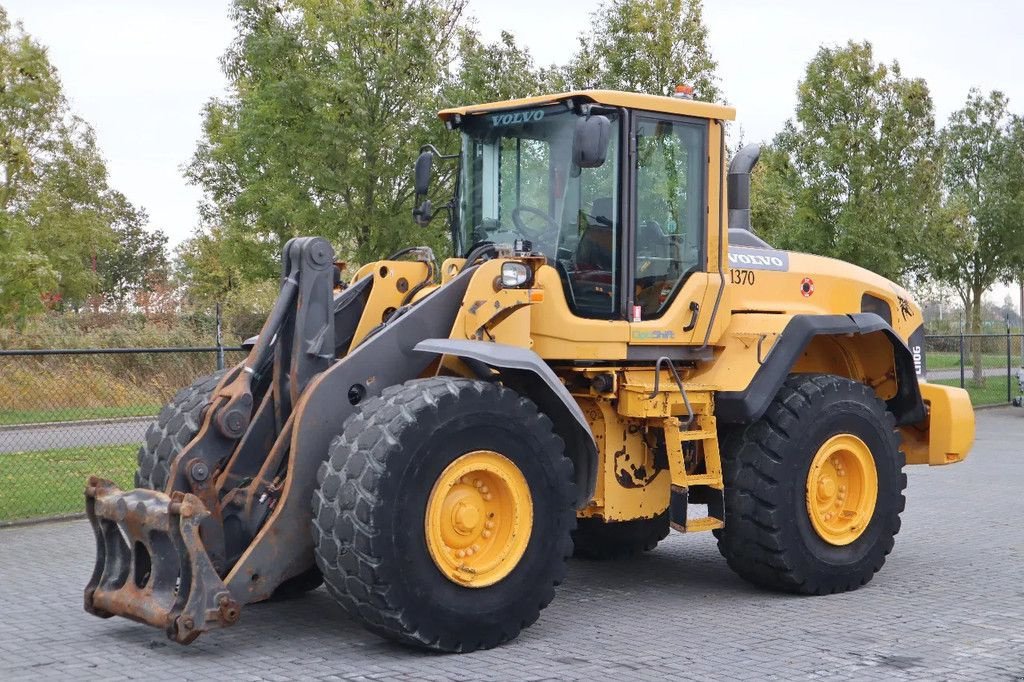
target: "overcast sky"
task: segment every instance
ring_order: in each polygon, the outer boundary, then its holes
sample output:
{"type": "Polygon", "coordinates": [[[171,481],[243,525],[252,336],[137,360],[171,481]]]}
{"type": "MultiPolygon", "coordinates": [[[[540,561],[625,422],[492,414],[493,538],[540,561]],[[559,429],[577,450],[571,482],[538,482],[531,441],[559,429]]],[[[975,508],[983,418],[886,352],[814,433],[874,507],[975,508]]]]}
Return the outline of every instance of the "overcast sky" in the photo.
{"type": "MultiPolygon", "coordinates": [[[[226,0],[0,0],[0,4],[48,49],[74,110],[95,127],[100,147],[108,161],[111,184],[149,212],[152,226],[165,230],[173,244],[188,236],[197,224],[198,189],[186,185],[179,169],[188,159],[199,136],[201,107],[209,98],[223,92],[225,85],[218,60],[233,36],[226,0]]],[[[705,17],[724,95],[738,110],[738,121],[747,140],[770,139],[794,110],[796,82],[819,45],[866,39],[875,45],[876,59],[899,61],[905,75],[925,77],[932,91],[939,123],[962,104],[970,87],[1007,92],[1013,108],[1024,113],[1024,0],[832,0],[705,0],[705,17]]],[[[470,0],[469,9],[485,37],[493,39],[506,29],[531,50],[538,64],[566,62],[598,1],[592,0],[470,0]]]]}

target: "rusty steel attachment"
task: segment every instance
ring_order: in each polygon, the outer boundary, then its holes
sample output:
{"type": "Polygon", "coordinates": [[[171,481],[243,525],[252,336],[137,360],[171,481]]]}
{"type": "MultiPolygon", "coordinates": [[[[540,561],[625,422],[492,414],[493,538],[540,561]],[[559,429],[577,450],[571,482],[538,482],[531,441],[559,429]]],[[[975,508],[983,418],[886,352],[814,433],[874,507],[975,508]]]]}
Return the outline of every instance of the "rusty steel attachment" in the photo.
{"type": "Polygon", "coordinates": [[[207,630],[233,625],[239,619],[240,607],[216,572],[200,536],[200,526],[211,514],[196,495],[179,492],[170,494],[141,489],[125,492],[109,481],[92,476],[86,489],[86,512],[96,538],[97,556],[92,576],[85,590],[85,610],[100,617],[124,616],[165,630],[170,639],[187,644],[207,630]]]}
{"type": "MultiPolygon", "coordinates": [[[[339,288],[331,246],[322,238],[295,238],[284,245],[281,292],[246,360],[223,375],[210,396],[194,435],[169,457],[166,490],[122,490],[106,479],[91,477],[86,490],[86,511],[96,537],[97,555],[92,577],[85,591],[85,610],[100,617],[122,616],[166,630],[168,638],[186,645],[203,632],[235,623],[244,604],[267,600],[287,582],[314,571],[311,503],[317,471],[331,443],[359,402],[379,394],[385,388],[417,376],[436,359],[434,354],[413,351],[418,342],[448,334],[474,270],[469,268],[443,288],[408,306],[404,313],[391,315],[357,339],[355,335],[374,290],[378,293],[372,310],[384,309],[383,301],[402,300],[412,289],[393,278],[378,286],[376,273],[339,288]]],[[[411,269],[434,273],[433,265],[411,269]]]]}

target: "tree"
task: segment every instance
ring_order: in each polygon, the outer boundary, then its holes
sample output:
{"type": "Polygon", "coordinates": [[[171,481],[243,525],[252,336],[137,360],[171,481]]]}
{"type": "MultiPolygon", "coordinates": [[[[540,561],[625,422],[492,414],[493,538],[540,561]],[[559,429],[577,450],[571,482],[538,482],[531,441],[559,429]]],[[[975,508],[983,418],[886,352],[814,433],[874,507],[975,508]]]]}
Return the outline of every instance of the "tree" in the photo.
{"type": "Polygon", "coordinates": [[[564,72],[562,84],[571,89],[598,87],[669,96],[678,82],[694,86],[696,99],[715,101],[720,97],[715,70],[717,65],[711,56],[707,43],[707,29],[703,22],[702,0],[607,0],[592,16],[592,27],[579,37],[579,49],[564,72]]]}
{"type": "Polygon", "coordinates": [[[797,221],[798,199],[800,179],[786,152],[771,144],[763,144],[758,164],[753,169],[751,179],[751,222],[758,235],[770,243],[780,245],[787,242],[787,233],[797,221]]]}
{"type": "Polygon", "coordinates": [[[810,63],[799,86],[796,113],[776,138],[774,148],[786,158],[770,158],[761,182],[794,199],[786,221],[771,225],[777,245],[850,261],[897,281],[922,271],[936,246],[933,236],[938,224],[940,151],[935,130],[932,101],[925,81],[904,77],[897,62],[887,65],[875,62],[870,43],[849,43],[843,47],[822,47],[810,63]]]}
{"type": "Polygon", "coordinates": [[[28,36],[19,24],[11,24],[5,11],[0,7],[0,260],[0,318],[22,324],[29,315],[43,309],[45,305],[80,305],[100,287],[94,261],[103,250],[113,248],[116,207],[127,208],[131,204],[108,188],[106,169],[91,128],[69,110],[56,70],[49,62],[45,48],[28,36]]]}
{"type": "MultiPolygon", "coordinates": [[[[980,333],[982,321],[982,294],[999,280],[1009,282],[1024,266],[1024,120],[1010,113],[1008,100],[1002,92],[994,91],[986,97],[971,89],[963,108],[953,113],[941,136],[945,157],[942,178],[946,197],[945,208],[951,230],[943,246],[943,258],[938,258],[932,268],[936,277],[952,286],[961,298],[972,333],[980,333]]],[[[979,344],[972,349],[975,380],[983,377],[979,344]]]]}
{"type": "MultiPolygon", "coordinates": [[[[435,114],[443,107],[538,94],[541,81],[530,54],[505,32],[497,42],[486,43],[463,17],[464,0],[402,0],[388,3],[312,0],[234,0],[233,11],[239,34],[222,61],[231,83],[230,96],[209,102],[204,113],[204,133],[185,175],[205,192],[202,230],[179,251],[178,276],[188,283],[190,299],[208,304],[246,282],[274,280],[279,274],[279,251],[287,239],[302,234],[316,234],[331,240],[342,259],[359,263],[385,256],[405,246],[425,243],[446,254],[450,248],[443,212],[426,230],[413,226],[411,168],[423,144],[431,142],[447,153],[458,150],[458,138],[445,130],[435,114]]],[[[438,206],[451,196],[456,164],[438,163],[431,191],[438,206]]]]}
{"type": "Polygon", "coordinates": [[[235,0],[232,10],[239,34],[222,61],[231,85],[229,97],[211,101],[205,110],[203,135],[186,176],[205,190],[204,219],[221,232],[224,263],[252,281],[276,277],[280,250],[287,239],[300,234],[320,235],[332,241],[342,258],[362,261],[388,253],[415,240],[441,243],[443,232],[439,222],[428,235],[414,228],[410,216],[412,205],[411,167],[421,145],[440,136],[443,130],[436,116],[438,96],[455,49],[463,0],[398,0],[385,4],[356,0],[235,0]]]}
{"type": "Polygon", "coordinates": [[[215,227],[199,231],[190,238],[179,244],[175,252],[175,280],[185,291],[190,303],[204,307],[208,309],[218,302],[228,300],[242,280],[239,266],[230,263],[230,258],[227,254],[230,248],[222,229],[215,227]]]}
{"type": "Polygon", "coordinates": [[[101,279],[101,289],[104,301],[121,311],[141,294],[151,293],[159,286],[165,284],[168,276],[168,265],[166,251],[167,237],[161,230],[147,231],[144,227],[148,220],[145,210],[136,208],[119,192],[111,191],[106,198],[108,218],[115,237],[114,242],[101,249],[97,256],[97,271],[101,279]]]}
{"type": "Polygon", "coordinates": [[[502,30],[499,41],[488,43],[482,42],[478,33],[467,25],[459,30],[458,65],[442,95],[442,100],[446,107],[474,103],[498,101],[540,95],[544,89],[541,73],[535,66],[534,61],[528,50],[519,46],[512,34],[502,30]]]}

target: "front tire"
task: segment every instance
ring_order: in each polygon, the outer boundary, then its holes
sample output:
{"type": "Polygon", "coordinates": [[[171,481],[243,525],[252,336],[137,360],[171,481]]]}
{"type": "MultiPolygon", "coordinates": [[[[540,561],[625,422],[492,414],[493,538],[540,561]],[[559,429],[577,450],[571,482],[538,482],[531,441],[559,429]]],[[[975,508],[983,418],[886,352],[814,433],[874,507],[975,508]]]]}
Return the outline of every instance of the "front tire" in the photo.
{"type": "Polygon", "coordinates": [[[754,584],[779,591],[818,595],[854,590],[870,581],[893,547],[905,501],[906,476],[901,472],[905,462],[893,416],[871,388],[846,378],[821,374],[790,375],[761,419],[723,434],[720,440],[725,488],[725,526],[717,533],[719,550],[736,573],[754,584]]]}
{"type": "Polygon", "coordinates": [[[222,370],[199,378],[189,386],[180,390],[161,410],[156,421],[149,426],[144,441],[137,455],[138,466],[135,476],[135,487],[161,491],[166,489],[170,466],[174,459],[197,434],[201,426],[204,413],[211,401],[213,392],[226,371],[222,370]]]}
{"type": "Polygon", "coordinates": [[[572,465],[549,421],[530,400],[493,383],[437,376],[387,388],[347,421],[343,432],[331,445],[329,459],[321,466],[313,502],[315,554],[330,594],[371,631],[389,639],[437,651],[466,652],[508,642],[536,620],[565,574],[575,519],[572,465]]]}

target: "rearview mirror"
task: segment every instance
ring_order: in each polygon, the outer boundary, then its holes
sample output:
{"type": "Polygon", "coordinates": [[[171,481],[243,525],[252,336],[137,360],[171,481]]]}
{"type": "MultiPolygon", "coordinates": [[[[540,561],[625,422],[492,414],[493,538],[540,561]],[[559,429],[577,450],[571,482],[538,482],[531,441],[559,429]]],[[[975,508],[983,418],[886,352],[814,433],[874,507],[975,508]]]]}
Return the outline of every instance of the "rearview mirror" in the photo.
{"type": "Polygon", "coordinates": [[[414,220],[418,226],[423,227],[429,224],[433,218],[432,202],[428,199],[424,199],[413,211],[413,216],[414,220]]]}
{"type": "Polygon", "coordinates": [[[421,196],[428,194],[432,169],[433,153],[428,150],[422,152],[418,157],[415,163],[414,172],[414,180],[415,194],[421,196]]]}
{"type": "Polygon", "coordinates": [[[594,168],[602,166],[606,160],[608,145],[610,137],[610,120],[601,114],[577,118],[573,146],[573,163],[580,168],[594,168]]]}

